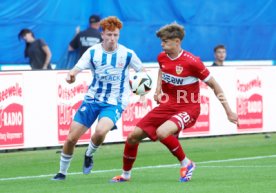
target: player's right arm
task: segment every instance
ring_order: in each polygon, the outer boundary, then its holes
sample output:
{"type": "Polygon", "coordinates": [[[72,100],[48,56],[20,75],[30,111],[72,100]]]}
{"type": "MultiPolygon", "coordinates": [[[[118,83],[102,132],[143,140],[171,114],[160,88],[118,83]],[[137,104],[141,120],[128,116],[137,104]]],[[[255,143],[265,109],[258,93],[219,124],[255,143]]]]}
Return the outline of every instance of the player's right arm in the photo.
{"type": "Polygon", "coordinates": [[[76,76],[80,71],[81,73],[81,70],[75,66],[74,68],[69,71],[66,78],[66,82],[70,84],[75,82],[76,76]]]}
{"type": "Polygon", "coordinates": [[[162,92],[162,72],[160,68],[158,72],[157,85],[156,90],[154,95],[154,99],[158,104],[159,102],[159,100],[161,96],[162,92]]]}
{"type": "Polygon", "coordinates": [[[70,84],[75,82],[76,76],[78,73],[85,69],[87,69],[91,68],[91,59],[90,50],[92,49],[88,49],[82,56],[78,61],[76,65],[68,72],[66,79],[66,81],[70,84]]]}

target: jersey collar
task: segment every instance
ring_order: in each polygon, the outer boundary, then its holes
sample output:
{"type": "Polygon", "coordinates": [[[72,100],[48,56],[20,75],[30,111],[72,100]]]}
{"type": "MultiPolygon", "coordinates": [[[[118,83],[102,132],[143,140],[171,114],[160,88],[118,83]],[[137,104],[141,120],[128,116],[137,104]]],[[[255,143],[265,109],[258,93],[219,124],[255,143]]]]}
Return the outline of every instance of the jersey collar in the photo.
{"type": "Polygon", "coordinates": [[[170,58],[172,60],[176,60],[177,59],[182,55],[183,51],[182,49],[181,51],[178,55],[177,57],[173,58],[171,58],[167,53],[168,58],[170,58]]]}

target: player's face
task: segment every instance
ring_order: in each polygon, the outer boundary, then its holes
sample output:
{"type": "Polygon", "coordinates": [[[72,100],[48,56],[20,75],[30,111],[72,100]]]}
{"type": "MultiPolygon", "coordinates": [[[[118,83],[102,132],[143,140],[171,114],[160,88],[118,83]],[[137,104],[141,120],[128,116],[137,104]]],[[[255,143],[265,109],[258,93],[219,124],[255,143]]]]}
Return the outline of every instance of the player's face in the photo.
{"type": "Polygon", "coordinates": [[[117,28],[113,31],[105,30],[103,31],[101,37],[102,35],[103,42],[104,43],[102,43],[105,50],[110,51],[114,51],[117,47],[118,40],[119,38],[120,32],[118,28],[117,28]]]}
{"type": "Polygon", "coordinates": [[[177,39],[162,39],[161,44],[162,48],[165,52],[166,53],[168,54],[173,53],[176,51],[178,51],[179,47],[179,40],[177,39]]]}
{"type": "Polygon", "coordinates": [[[215,53],[215,59],[219,61],[224,61],[226,57],[226,50],[222,48],[218,48],[215,53]]]}

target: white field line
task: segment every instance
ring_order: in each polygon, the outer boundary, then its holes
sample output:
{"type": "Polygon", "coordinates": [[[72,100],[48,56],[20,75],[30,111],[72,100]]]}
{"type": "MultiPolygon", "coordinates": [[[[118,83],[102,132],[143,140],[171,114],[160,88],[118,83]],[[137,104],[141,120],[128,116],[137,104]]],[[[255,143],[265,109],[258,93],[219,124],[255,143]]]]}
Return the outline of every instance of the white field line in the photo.
{"type": "MultiPolygon", "coordinates": [[[[230,162],[240,161],[249,160],[263,159],[272,158],[276,158],[276,155],[269,155],[265,156],[259,156],[253,157],[237,158],[221,160],[213,160],[198,162],[196,162],[196,165],[200,167],[209,168],[219,167],[226,168],[240,167],[245,168],[255,168],[276,167],[276,166],[256,166],[258,165],[252,166],[211,166],[209,165],[205,166],[201,166],[201,164],[217,163],[230,162]]],[[[0,181],[6,181],[31,179],[40,178],[52,177],[56,174],[44,174],[46,175],[28,176],[23,176],[7,178],[0,178],[0,181]]],[[[132,169],[134,170],[151,169],[162,168],[179,167],[179,164],[169,164],[165,165],[147,166],[140,167],[136,167],[132,169]]],[[[99,173],[116,172],[121,172],[121,169],[110,169],[108,170],[98,170],[90,172],[93,174],[99,173]]],[[[68,175],[79,175],[83,173],[81,172],[73,172],[71,173],[66,174],[68,175]]]]}
{"type": "Polygon", "coordinates": [[[265,166],[257,165],[249,165],[251,166],[247,165],[232,165],[224,166],[212,165],[210,166],[198,166],[201,168],[276,168],[276,165],[263,165],[265,166]]]}

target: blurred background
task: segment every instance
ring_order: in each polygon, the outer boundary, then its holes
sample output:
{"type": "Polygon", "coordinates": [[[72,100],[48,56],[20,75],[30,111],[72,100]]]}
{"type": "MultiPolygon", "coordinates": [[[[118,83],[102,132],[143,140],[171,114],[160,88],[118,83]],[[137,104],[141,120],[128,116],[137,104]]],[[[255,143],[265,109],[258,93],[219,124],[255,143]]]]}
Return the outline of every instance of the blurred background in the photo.
{"type": "Polygon", "coordinates": [[[76,27],[79,25],[82,31],[88,27],[88,19],[91,14],[99,14],[102,18],[113,15],[119,17],[123,22],[123,28],[119,42],[134,50],[143,62],[155,62],[158,54],[161,50],[159,39],[155,37],[155,32],[162,26],[173,22],[177,22],[185,26],[186,32],[186,36],[183,42],[183,48],[201,57],[203,61],[213,61],[213,48],[218,44],[224,44],[227,49],[227,60],[276,60],[276,14],[275,10],[276,4],[276,0],[226,0],[222,1],[212,0],[205,1],[201,0],[194,1],[190,0],[135,0],[131,1],[127,0],[25,0],[16,1],[6,0],[0,0],[0,27],[1,31],[0,40],[0,65],[7,65],[28,63],[28,60],[24,58],[24,42],[18,40],[17,35],[22,28],[30,28],[35,34],[37,38],[41,38],[45,40],[49,46],[52,52],[52,57],[51,62],[58,65],[68,47],[69,42],[74,37],[76,27]]]}

